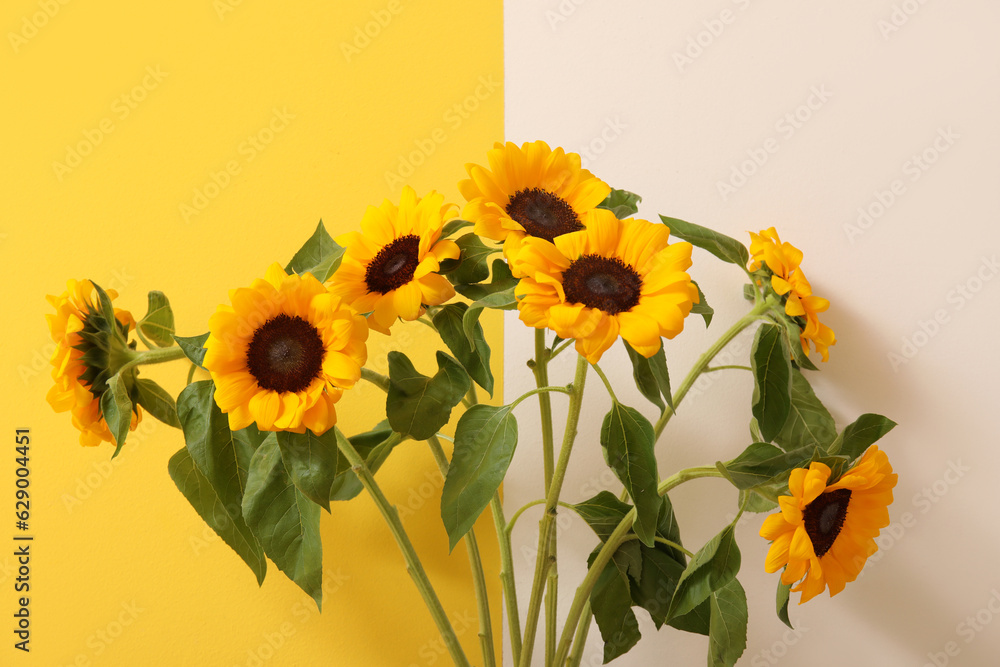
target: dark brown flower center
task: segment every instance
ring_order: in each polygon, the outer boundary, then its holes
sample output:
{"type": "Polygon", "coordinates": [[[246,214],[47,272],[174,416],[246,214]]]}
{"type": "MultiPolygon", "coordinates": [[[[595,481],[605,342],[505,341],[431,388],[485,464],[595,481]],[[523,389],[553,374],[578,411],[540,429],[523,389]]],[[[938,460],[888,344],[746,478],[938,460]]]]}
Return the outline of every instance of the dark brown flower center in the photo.
{"type": "Polygon", "coordinates": [[[370,292],[385,294],[410,282],[419,263],[419,253],[420,237],[416,235],[408,235],[397,238],[383,247],[369,264],[366,271],[365,280],[370,292]]]}
{"type": "Polygon", "coordinates": [[[255,331],[247,351],[248,368],[260,387],[278,392],[297,392],[306,389],[321,372],[325,351],[322,339],[314,326],[300,317],[281,314],[263,324],[255,331]]]}
{"type": "Polygon", "coordinates": [[[563,285],[567,302],[583,304],[588,307],[599,309],[611,315],[627,311],[638,305],[642,284],[641,277],[633,268],[617,258],[610,258],[597,255],[585,255],[572,262],[563,274],[563,285]]]}
{"type": "Polygon", "coordinates": [[[841,531],[848,512],[849,503],[852,493],[850,489],[841,489],[824,493],[817,497],[803,512],[806,531],[812,543],[816,556],[821,557],[829,551],[841,531]]]}
{"type": "Polygon", "coordinates": [[[552,193],[538,188],[521,189],[512,196],[505,210],[516,221],[523,226],[529,236],[539,237],[551,241],[557,236],[584,229],[584,225],[580,221],[578,216],[569,203],[552,193]]]}

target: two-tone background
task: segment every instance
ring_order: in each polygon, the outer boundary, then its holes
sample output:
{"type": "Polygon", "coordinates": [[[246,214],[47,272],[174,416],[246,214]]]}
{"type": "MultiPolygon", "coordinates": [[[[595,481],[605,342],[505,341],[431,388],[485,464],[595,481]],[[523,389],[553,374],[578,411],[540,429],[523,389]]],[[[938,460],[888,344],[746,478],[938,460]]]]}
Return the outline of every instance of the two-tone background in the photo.
{"type": "MultiPolygon", "coordinates": [[[[791,611],[798,632],[790,632],[773,615],[774,576],[764,574],[758,515],[739,528],[751,618],[746,665],[992,665],[1000,651],[1000,573],[996,483],[1000,270],[997,6],[987,1],[884,0],[810,4],[781,0],[682,2],[371,0],[349,3],[186,0],[157,8],[110,0],[8,0],[0,11],[0,82],[3,90],[0,255],[4,271],[2,366],[4,409],[0,477],[0,561],[0,665],[444,665],[447,657],[381,521],[366,498],[340,506],[323,523],[327,592],[323,613],[273,569],[261,590],[236,556],[209,531],[168,480],[165,461],[183,444],[178,433],[147,419],[118,460],[106,448],[80,449],[67,415],[53,415],[43,398],[49,384],[45,294],[61,292],[68,277],[89,277],[120,292],[120,304],[143,313],[148,289],[171,296],[180,334],[197,335],[230,288],[248,283],[272,261],[286,261],[321,217],[334,233],[354,228],[367,205],[397,197],[403,183],[455,197],[465,161],[482,161],[493,140],[543,140],[583,154],[585,165],[609,183],[643,195],[642,216],[665,214],[714,227],[737,238],[771,225],[802,250],[813,289],[833,302],[825,318],[840,339],[813,385],[843,425],[865,411],[884,413],[901,424],[883,443],[900,476],[890,527],[861,578],[833,600],[824,596],[791,611]],[[32,428],[32,653],[14,651],[14,428],[32,428]]],[[[400,449],[380,477],[401,510],[471,656],[476,654],[476,627],[464,553],[449,557],[437,505],[441,481],[426,450],[400,449]]],[[[697,386],[659,445],[660,474],[734,455],[745,445],[751,386],[745,376],[718,376],[697,386]]],[[[692,270],[718,314],[710,332],[698,318],[666,349],[671,370],[677,377],[742,309],[740,276],[696,250],[692,270]]],[[[564,495],[573,502],[617,485],[602,463],[596,436],[608,400],[594,384],[564,495]]],[[[699,545],[731,517],[736,499],[711,480],[676,491],[675,502],[688,543],[699,545]]],[[[508,513],[542,494],[535,407],[526,403],[518,412],[523,435],[506,489],[508,513]]],[[[644,640],[620,665],[702,664],[706,639],[655,629],[640,612],[644,640]]],[[[489,329],[508,398],[526,389],[530,333],[512,316],[489,329]]],[[[566,516],[560,550],[562,592],[568,596],[595,538],[581,521],[566,516]]],[[[537,515],[528,512],[514,533],[517,576],[528,594],[537,515]]],[[[345,427],[364,429],[381,409],[378,391],[361,388],[350,397],[345,427]]],[[[399,333],[390,340],[373,335],[372,359],[400,347],[429,362],[420,333],[399,333]]],[[[631,382],[625,354],[616,347],[602,364],[623,389],[631,382]]],[[[595,629],[583,664],[600,665],[601,650],[595,629]]],[[[176,390],[184,381],[180,368],[155,375],[176,390]]],[[[623,390],[622,400],[646,410],[639,393],[623,390]]],[[[495,628],[500,629],[499,585],[493,585],[495,628]]],[[[749,341],[738,338],[731,349],[745,355],[749,341]]]]}

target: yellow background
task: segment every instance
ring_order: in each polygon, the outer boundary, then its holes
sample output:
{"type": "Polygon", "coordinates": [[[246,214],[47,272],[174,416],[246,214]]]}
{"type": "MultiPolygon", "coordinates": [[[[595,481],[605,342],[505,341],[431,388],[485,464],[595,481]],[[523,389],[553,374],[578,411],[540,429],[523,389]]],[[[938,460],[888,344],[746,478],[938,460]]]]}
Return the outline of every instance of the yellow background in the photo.
{"type": "MultiPolygon", "coordinates": [[[[0,13],[3,99],[0,246],[4,275],[2,364],[5,446],[0,453],[0,511],[0,594],[0,663],[18,665],[448,665],[445,651],[383,522],[366,496],[338,505],[322,521],[326,591],[323,615],[272,563],[262,590],[241,560],[209,530],[168,479],[167,460],[184,443],[180,433],[147,417],[114,463],[110,446],[81,449],[67,414],[52,414],[44,399],[49,380],[45,293],[62,293],[66,279],[87,277],[121,293],[116,305],[144,314],[147,290],[162,289],[172,300],[179,335],[199,335],[229,288],[246,285],[274,261],[286,262],[322,218],[333,235],[356,227],[366,206],[397,195],[404,180],[422,193],[437,187],[454,201],[465,161],[482,161],[489,146],[503,135],[501,2],[382,0],[345,3],[186,0],[162,4],[115,1],[6,0],[0,13]],[[13,650],[14,428],[32,429],[31,654],[13,650]]],[[[450,557],[439,515],[440,478],[424,445],[402,445],[378,478],[398,507],[472,661],[480,664],[467,560],[462,546],[450,557]]],[[[416,323],[387,339],[373,333],[369,356],[380,371],[388,349],[406,349],[426,373],[434,357],[416,323]]],[[[348,434],[369,428],[379,417],[384,398],[366,386],[347,395],[341,405],[342,425],[348,434]]],[[[492,524],[480,522],[497,642],[501,610],[492,524]]],[[[144,373],[162,381],[176,395],[183,383],[183,364],[144,373]]],[[[487,326],[499,375],[500,325],[498,317],[487,326]]]]}

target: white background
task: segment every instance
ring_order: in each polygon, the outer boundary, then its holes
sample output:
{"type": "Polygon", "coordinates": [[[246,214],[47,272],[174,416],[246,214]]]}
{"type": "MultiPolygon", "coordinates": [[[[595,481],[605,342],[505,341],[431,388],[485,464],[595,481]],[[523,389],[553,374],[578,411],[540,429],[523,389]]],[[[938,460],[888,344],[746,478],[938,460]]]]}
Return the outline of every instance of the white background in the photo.
{"type": "MultiPolygon", "coordinates": [[[[747,232],[775,225],[783,238],[805,251],[803,266],[816,292],[833,303],[823,319],[838,335],[830,360],[808,378],[842,427],[864,412],[883,413],[901,424],[881,443],[899,475],[891,530],[860,579],[835,598],[822,596],[790,610],[800,634],[790,634],[773,613],[776,576],[762,572],[767,546],[756,534],[763,516],[754,514],[738,528],[743,560],[740,576],[750,604],[749,642],[740,665],[838,666],[843,665],[995,665],[1000,654],[1000,619],[986,605],[1000,612],[1000,522],[997,517],[1000,330],[1000,205],[998,4],[985,0],[848,0],[819,3],[774,0],[648,1],[506,1],[506,138],[519,143],[539,138],[589,156],[584,164],[607,182],[643,195],[640,216],[655,220],[660,213],[705,225],[749,243],[747,232]],[[720,192],[735,170],[750,174],[735,192],[720,192]],[[745,162],[771,139],[772,152],[761,166],[745,162]],[[859,208],[874,214],[859,223],[859,208]]],[[[733,457],[750,442],[747,427],[752,386],[748,373],[730,370],[689,396],[657,447],[661,478],[682,467],[733,457]]],[[[675,388],[700,353],[743,313],[741,272],[696,249],[691,271],[717,312],[710,330],[693,315],[681,336],[667,343],[667,358],[675,388]]],[[[563,496],[572,503],[618,486],[603,464],[597,435],[610,399],[592,372],[579,437],[563,496]]],[[[732,517],[736,494],[719,480],[698,480],[672,494],[687,546],[697,548],[732,517]]],[[[707,639],[666,628],[657,634],[645,611],[637,610],[644,639],[615,665],[704,665],[707,639]]],[[[517,410],[522,437],[505,489],[507,513],[543,495],[536,404],[528,401],[517,410]]],[[[560,512],[560,609],[565,614],[595,537],[581,520],[560,512]]],[[[506,398],[512,399],[533,385],[523,361],[532,353],[532,333],[511,315],[506,322],[506,398]]],[[[526,511],[513,536],[522,615],[527,607],[540,509],[526,511]]],[[[655,409],[634,390],[627,357],[619,344],[601,360],[626,402],[655,419],[655,409]]],[[[568,353],[555,364],[553,384],[571,380],[573,360],[568,353]]],[[[583,664],[601,664],[601,641],[595,625],[583,664]]],[[[748,342],[744,337],[733,343],[745,360],[748,342]]]]}

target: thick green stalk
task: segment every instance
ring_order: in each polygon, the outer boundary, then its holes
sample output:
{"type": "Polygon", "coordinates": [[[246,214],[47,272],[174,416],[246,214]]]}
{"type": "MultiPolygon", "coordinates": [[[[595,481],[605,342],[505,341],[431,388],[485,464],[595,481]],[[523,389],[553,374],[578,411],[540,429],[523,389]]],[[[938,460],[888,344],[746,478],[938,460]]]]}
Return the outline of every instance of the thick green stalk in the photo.
{"type": "Polygon", "coordinates": [[[391,505],[381,490],[363,459],[346,437],[337,437],[338,447],[350,463],[354,472],[370,495],[386,521],[402,553],[407,565],[407,570],[413,580],[436,624],[454,663],[458,667],[471,667],[441,603],[429,580],[416,552],[404,529],[395,506],[391,505]]]}
{"type": "MultiPolygon", "coordinates": [[[[486,667],[496,667],[495,649],[488,598],[488,593],[482,560],[473,528],[462,538],[466,545],[472,573],[479,620],[479,635],[483,659],[486,667]]],[[[446,476],[450,465],[439,439],[435,436],[427,441],[442,475],[446,476]]]]}
{"type": "Polygon", "coordinates": [[[511,542],[504,515],[499,492],[496,492],[491,500],[491,505],[500,553],[501,567],[500,575],[506,606],[513,662],[515,666],[519,661],[522,649],[522,640],[514,573],[511,542]]]}
{"type": "Polygon", "coordinates": [[[578,625],[576,634],[573,640],[573,647],[568,659],[568,667],[580,667],[587,638],[591,625],[590,621],[592,613],[590,600],[588,596],[581,617],[581,621],[578,625]]]}
{"type": "Polygon", "coordinates": [[[530,666],[543,592],[549,570],[554,564],[555,555],[549,550],[554,541],[556,509],[578,426],[587,372],[589,364],[581,355],[578,359],[570,400],[564,436],[558,460],[554,468],[546,499],[545,510],[540,523],[538,550],[536,558],[535,574],[529,604],[520,663],[520,667],[530,666]]]}

